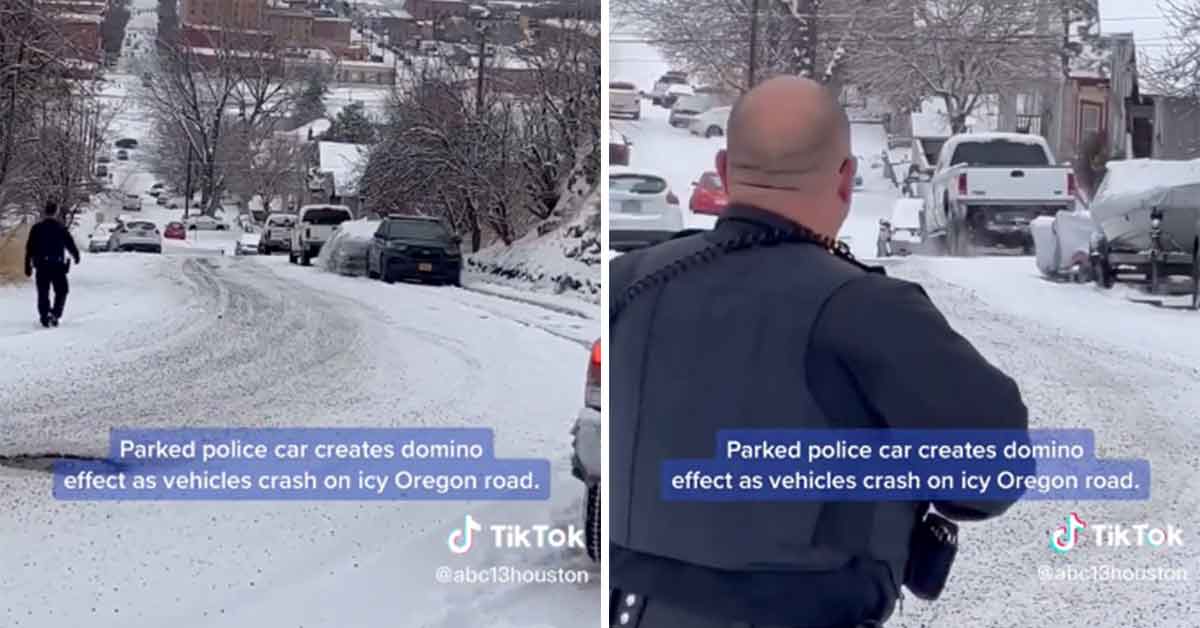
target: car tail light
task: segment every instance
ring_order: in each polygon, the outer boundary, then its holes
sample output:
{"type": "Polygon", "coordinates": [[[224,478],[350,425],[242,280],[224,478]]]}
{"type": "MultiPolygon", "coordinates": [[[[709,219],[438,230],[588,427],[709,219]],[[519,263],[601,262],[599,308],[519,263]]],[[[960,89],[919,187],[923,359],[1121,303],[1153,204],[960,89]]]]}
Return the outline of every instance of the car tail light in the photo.
{"type": "Polygon", "coordinates": [[[958,180],[958,191],[959,195],[968,195],[968,188],[967,175],[964,173],[959,175],[958,180]]]}
{"type": "Polygon", "coordinates": [[[587,372],[585,395],[585,404],[589,407],[597,409],[601,408],[601,369],[602,361],[601,344],[598,340],[593,343],[591,350],[587,372]]]}
{"type": "Polygon", "coordinates": [[[678,197],[672,192],[668,190],[666,198],[666,202],[670,205],[678,205],[679,201],[678,197]]]}
{"type": "Polygon", "coordinates": [[[1076,179],[1074,173],[1068,173],[1067,186],[1067,194],[1072,197],[1076,196],[1077,192],[1077,186],[1076,179]]]}

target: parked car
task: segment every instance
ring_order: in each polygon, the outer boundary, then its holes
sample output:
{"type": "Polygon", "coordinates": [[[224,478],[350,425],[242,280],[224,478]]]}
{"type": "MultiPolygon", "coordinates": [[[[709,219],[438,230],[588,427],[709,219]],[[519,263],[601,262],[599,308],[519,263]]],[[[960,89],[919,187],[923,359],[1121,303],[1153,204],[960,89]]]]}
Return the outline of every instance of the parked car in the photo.
{"type": "Polygon", "coordinates": [[[729,117],[732,106],[710,108],[691,119],[688,130],[693,134],[709,138],[725,136],[729,117]]]}
{"type": "Polygon", "coordinates": [[[708,101],[707,97],[691,94],[680,94],[672,105],[668,120],[671,126],[677,128],[690,128],[691,122],[705,110],[708,101]]]}
{"type": "Polygon", "coordinates": [[[111,158],[107,155],[101,155],[97,157],[97,163],[102,164],[107,164],[111,162],[111,158]]]}
{"type": "Polygon", "coordinates": [[[462,259],[460,248],[461,239],[450,232],[444,223],[435,218],[415,216],[389,216],[381,222],[370,244],[367,256],[367,276],[374,278],[380,278],[389,283],[404,278],[433,281],[444,284],[461,285],[462,259]]]}
{"type": "Polygon", "coordinates": [[[125,198],[122,205],[122,209],[125,211],[141,211],[142,200],[140,196],[136,194],[126,194],[125,198]]]}
{"type": "Polygon", "coordinates": [[[158,194],[156,200],[156,205],[165,207],[168,203],[168,199],[166,195],[162,194],[158,194]]]}
{"type": "Polygon", "coordinates": [[[174,199],[167,201],[166,207],[169,209],[180,209],[181,207],[180,201],[174,199]]]}
{"type": "Polygon", "coordinates": [[[102,164],[96,166],[95,177],[100,178],[106,179],[109,175],[109,170],[107,166],[102,164]]]}
{"type": "Polygon", "coordinates": [[[601,381],[602,375],[601,344],[598,340],[593,343],[588,362],[585,387],[584,403],[571,430],[572,438],[572,474],[585,485],[585,507],[584,511],[585,543],[588,556],[593,560],[599,562],[601,558],[601,483],[602,473],[601,450],[601,381]]]}
{"type": "Polygon", "coordinates": [[[189,231],[225,231],[229,229],[229,224],[207,215],[201,215],[187,219],[186,226],[189,231]]]}
{"type": "Polygon", "coordinates": [[[689,202],[689,209],[694,213],[710,215],[719,215],[727,205],[728,199],[723,185],[718,174],[712,171],[707,171],[702,174],[698,181],[693,183],[693,190],[689,202]]]}
{"type": "Polygon", "coordinates": [[[609,88],[610,104],[610,117],[627,116],[635,120],[640,119],[641,97],[633,83],[616,81],[618,82],[610,82],[609,88]]]}
{"type": "Polygon", "coordinates": [[[342,223],[321,250],[316,263],[328,271],[348,276],[364,276],[368,274],[368,261],[370,245],[382,221],[361,219],[342,223]]]}
{"type": "Polygon", "coordinates": [[[307,205],[300,209],[296,226],[293,230],[289,250],[289,262],[307,265],[318,255],[321,247],[332,235],[338,225],[353,218],[349,207],[338,205],[307,205]]]}
{"type": "Polygon", "coordinates": [[[120,161],[126,161],[129,159],[129,155],[126,150],[122,149],[117,152],[117,159],[120,161]]]}
{"type": "Polygon", "coordinates": [[[138,147],[138,140],[131,138],[124,138],[115,142],[116,147],[123,149],[134,149],[138,147]]]}
{"type": "Polygon", "coordinates": [[[146,192],[151,196],[158,197],[165,191],[165,187],[163,183],[156,183],[146,192]]]}
{"type": "Polygon", "coordinates": [[[890,222],[892,255],[907,256],[918,252],[921,246],[922,240],[921,215],[923,204],[920,199],[902,198],[894,202],[890,222]]]}
{"type": "Polygon", "coordinates": [[[167,224],[163,232],[163,238],[171,239],[186,240],[186,228],[183,222],[177,221],[172,221],[167,224]]]}
{"type": "Polygon", "coordinates": [[[113,233],[119,226],[115,223],[104,223],[96,226],[93,232],[89,235],[87,248],[88,252],[94,253],[112,250],[113,233]]]}
{"type": "MultiPolygon", "coordinates": [[[[688,85],[688,76],[686,72],[678,71],[668,71],[656,81],[650,94],[653,105],[665,105],[664,100],[670,87],[674,85],[688,85]]],[[[669,104],[664,106],[670,106],[669,104]]]]}
{"type": "Polygon", "coordinates": [[[684,221],[678,198],[670,189],[665,177],[645,170],[613,166],[609,171],[610,243],[613,250],[624,251],[651,245],[668,239],[683,228],[684,221]]]}
{"type": "Polygon", "coordinates": [[[672,85],[668,87],[666,94],[662,97],[661,102],[662,106],[669,108],[673,108],[678,99],[684,96],[694,96],[695,94],[692,87],[688,85],[672,85]]]}
{"type": "Polygon", "coordinates": [[[115,232],[115,242],[113,246],[113,250],[130,252],[132,251],[158,253],[162,252],[161,234],[154,223],[147,221],[133,221],[122,224],[115,232]]]}
{"type": "Polygon", "coordinates": [[[610,166],[628,166],[630,162],[632,142],[622,134],[610,127],[610,137],[608,161],[610,166]]]}
{"type": "Polygon", "coordinates": [[[275,251],[286,251],[290,250],[292,234],[297,218],[296,214],[286,213],[272,213],[267,216],[260,244],[260,253],[269,254],[275,251]]]}
{"type": "Polygon", "coordinates": [[[239,238],[235,246],[235,255],[257,255],[259,252],[261,234],[255,233],[243,233],[239,238]]]}

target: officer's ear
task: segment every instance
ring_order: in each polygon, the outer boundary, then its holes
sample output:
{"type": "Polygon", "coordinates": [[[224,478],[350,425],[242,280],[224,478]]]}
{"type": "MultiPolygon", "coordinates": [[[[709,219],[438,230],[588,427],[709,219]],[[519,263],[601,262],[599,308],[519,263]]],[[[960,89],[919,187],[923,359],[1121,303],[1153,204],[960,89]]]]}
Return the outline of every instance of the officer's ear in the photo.
{"type": "Polygon", "coordinates": [[[725,192],[728,193],[729,189],[727,173],[727,154],[725,149],[720,149],[716,155],[715,162],[715,166],[725,192]]]}

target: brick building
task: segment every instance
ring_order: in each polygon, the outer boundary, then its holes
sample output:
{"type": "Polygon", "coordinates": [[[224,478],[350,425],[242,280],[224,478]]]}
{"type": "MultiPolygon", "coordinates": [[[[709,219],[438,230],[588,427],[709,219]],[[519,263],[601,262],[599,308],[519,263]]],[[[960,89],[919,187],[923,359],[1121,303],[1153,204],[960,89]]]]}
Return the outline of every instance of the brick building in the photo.
{"type": "Polygon", "coordinates": [[[470,5],[466,2],[459,0],[408,0],[404,6],[405,11],[416,20],[435,20],[453,17],[468,17],[470,13],[470,5]]]}
{"type": "Polygon", "coordinates": [[[267,0],[182,0],[181,21],[187,24],[218,26],[229,29],[257,30],[265,26],[265,17],[267,0]]]}

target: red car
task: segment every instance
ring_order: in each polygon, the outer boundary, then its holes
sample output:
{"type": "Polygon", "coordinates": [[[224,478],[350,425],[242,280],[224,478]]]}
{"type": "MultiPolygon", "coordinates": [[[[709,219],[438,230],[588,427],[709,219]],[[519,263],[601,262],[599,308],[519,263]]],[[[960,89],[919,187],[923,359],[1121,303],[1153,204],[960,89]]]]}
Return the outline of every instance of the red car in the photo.
{"type": "Polygon", "coordinates": [[[728,199],[719,176],[715,172],[709,171],[702,174],[698,182],[693,183],[693,191],[689,203],[689,207],[692,212],[700,214],[719,215],[727,205],[728,199]]]}
{"type": "Polygon", "coordinates": [[[184,224],[181,222],[174,221],[169,223],[168,224],[163,233],[164,238],[184,240],[186,239],[186,230],[184,224]]]}

